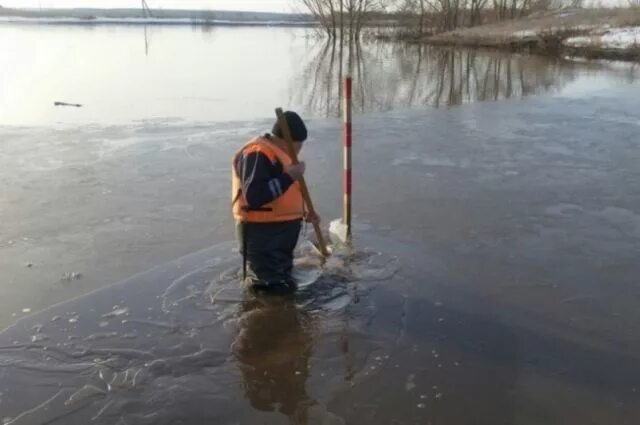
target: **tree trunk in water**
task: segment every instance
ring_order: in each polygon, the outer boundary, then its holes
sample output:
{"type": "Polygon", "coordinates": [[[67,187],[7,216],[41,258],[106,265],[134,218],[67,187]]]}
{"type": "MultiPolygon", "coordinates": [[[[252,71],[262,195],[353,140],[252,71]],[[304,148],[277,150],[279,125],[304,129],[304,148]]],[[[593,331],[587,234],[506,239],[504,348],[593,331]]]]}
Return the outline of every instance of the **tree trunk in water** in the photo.
{"type": "Polygon", "coordinates": [[[424,33],[425,13],[425,7],[424,0],[420,0],[420,13],[419,30],[419,34],[420,38],[422,37],[424,33]]]}
{"type": "MultiPolygon", "coordinates": [[[[342,0],[340,0],[341,22],[341,27],[339,45],[339,66],[338,85],[339,99],[342,99],[343,93],[343,87],[342,82],[343,78],[344,44],[345,41],[344,36],[344,8],[342,0]]],[[[343,112],[342,102],[339,102],[338,109],[338,116],[343,112]]]]}
{"type": "Polygon", "coordinates": [[[340,40],[341,46],[344,41],[344,29],[345,31],[344,22],[344,4],[343,0],[339,0],[340,2],[340,40]]]}
{"type": "Polygon", "coordinates": [[[331,33],[330,37],[331,37],[335,38],[336,34],[336,28],[337,26],[335,9],[333,3],[333,1],[329,1],[330,14],[331,18],[331,33]]]}

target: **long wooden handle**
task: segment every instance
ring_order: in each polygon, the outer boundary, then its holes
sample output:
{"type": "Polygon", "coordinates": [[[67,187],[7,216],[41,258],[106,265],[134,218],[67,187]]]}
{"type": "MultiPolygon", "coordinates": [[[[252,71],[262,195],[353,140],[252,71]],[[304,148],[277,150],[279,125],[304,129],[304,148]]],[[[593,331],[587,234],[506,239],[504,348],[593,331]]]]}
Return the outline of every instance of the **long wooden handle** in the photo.
{"type": "MultiPolygon", "coordinates": [[[[290,155],[293,164],[299,163],[288,124],[284,115],[282,108],[277,108],[276,113],[280,128],[287,146],[289,155],[290,155]]],[[[299,178],[299,184],[304,201],[310,214],[317,217],[304,177],[299,178]]],[[[318,242],[318,247],[323,256],[328,257],[329,253],[319,224],[316,220],[313,224],[318,242]]]]}

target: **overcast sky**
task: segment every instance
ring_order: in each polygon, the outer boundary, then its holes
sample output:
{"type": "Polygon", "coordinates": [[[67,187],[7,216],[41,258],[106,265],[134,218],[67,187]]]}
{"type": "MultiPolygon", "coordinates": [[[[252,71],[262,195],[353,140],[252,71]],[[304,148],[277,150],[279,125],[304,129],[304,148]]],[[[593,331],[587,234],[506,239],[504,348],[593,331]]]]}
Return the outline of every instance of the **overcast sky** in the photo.
{"type": "MultiPolygon", "coordinates": [[[[147,0],[147,3],[151,9],[156,8],[204,9],[211,10],[238,10],[261,11],[290,12],[300,8],[295,6],[298,2],[295,0],[147,0]]],[[[7,7],[78,7],[113,8],[127,7],[136,8],[141,6],[141,0],[0,0],[0,5],[7,7]]]]}

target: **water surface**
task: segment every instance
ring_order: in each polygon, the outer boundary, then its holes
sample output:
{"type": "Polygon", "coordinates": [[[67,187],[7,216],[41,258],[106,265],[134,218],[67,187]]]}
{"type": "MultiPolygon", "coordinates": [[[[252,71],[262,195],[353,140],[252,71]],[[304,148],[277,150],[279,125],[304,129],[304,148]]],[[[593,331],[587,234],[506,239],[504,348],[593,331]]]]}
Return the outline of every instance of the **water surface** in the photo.
{"type": "MultiPolygon", "coordinates": [[[[338,81],[350,63],[343,51],[300,30],[226,28],[205,32],[187,27],[150,28],[132,27],[40,27],[0,26],[0,123],[0,289],[0,323],[13,326],[0,335],[0,412],[17,423],[164,423],[197,423],[202,420],[232,423],[634,424],[638,422],[638,333],[640,206],[637,136],[639,128],[637,67],[631,64],[577,61],[487,52],[367,43],[358,46],[351,60],[355,83],[354,209],[359,223],[357,250],[380,253],[376,260],[398,271],[389,276],[344,275],[342,267],[326,268],[322,278],[293,299],[261,304],[242,296],[234,281],[238,257],[229,241],[233,237],[228,195],[230,157],[245,140],[270,128],[275,106],[298,108],[308,120],[312,135],[304,150],[312,192],[325,222],[340,214],[341,162],[338,81]],[[156,267],[160,268],[17,322],[21,317],[156,267]],[[81,102],[83,108],[55,108],[53,101],[81,102]]],[[[377,266],[361,255],[348,264],[363,273],[377,266]]]]}

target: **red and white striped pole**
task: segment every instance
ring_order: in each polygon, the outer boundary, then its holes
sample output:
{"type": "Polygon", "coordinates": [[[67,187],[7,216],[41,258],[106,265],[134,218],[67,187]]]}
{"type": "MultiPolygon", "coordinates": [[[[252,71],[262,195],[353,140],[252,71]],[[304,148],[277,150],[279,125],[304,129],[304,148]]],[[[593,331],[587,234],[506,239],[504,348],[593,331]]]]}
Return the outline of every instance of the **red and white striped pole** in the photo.
{"type": "Polygon", "coordinates": [[[343,110],[343,119],[344,169],[343,218],[343,222],[346,227],[346,235],[347,241],[351,241],[352,231],[352,158],[351,152],[352,144],[352,124],[351,120],[352,116],[352,78],[348,75],[344,78],[344,83],[343,97],[344,101],[343,110]]]}

